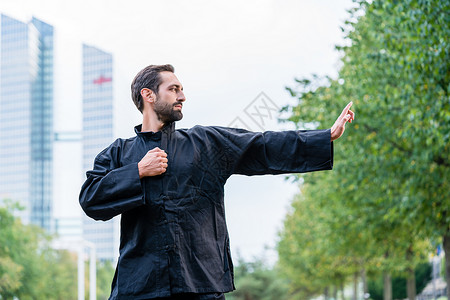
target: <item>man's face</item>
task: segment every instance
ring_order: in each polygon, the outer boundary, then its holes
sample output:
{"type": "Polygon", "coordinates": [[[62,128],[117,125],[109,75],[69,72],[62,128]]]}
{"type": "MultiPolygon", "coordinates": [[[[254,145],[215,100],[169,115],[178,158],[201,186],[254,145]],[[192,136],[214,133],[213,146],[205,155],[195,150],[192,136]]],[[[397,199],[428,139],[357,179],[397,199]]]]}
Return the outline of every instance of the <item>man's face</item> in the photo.
{"type": "Polygon", "coordinates": [[[160,74],[162,82],[159,87],[154,104],[154,110],[159,120],[165,123],[181,120],[183,116],[182,111],[182,107],[185,97],[183,92],[183,88],[181,84],[178,80],[174,73],[170,72],[161,72],[160,74]]]}

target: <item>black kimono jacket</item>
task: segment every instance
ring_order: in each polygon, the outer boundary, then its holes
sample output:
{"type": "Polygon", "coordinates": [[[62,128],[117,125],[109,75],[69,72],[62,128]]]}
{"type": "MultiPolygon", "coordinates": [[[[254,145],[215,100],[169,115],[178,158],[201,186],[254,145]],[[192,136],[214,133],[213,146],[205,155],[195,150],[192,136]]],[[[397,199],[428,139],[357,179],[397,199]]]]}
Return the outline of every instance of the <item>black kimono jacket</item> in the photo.
{"type": "Polygon", "coordinates": [[[120,255],[112,285],[111,299],[145,299],[170,296],[171,294],[191,292],[195,293],[228,292],[234,290],[233,271],[224,207],[224,183],[233,174],[256,175],[307,172],[332,169],[333,151],[330,139],[330,130],[293,131],[255,133],[240,129],[196,126],[190,129],[174,129],[173,122],[156,133],[141,133],[141,125],[135,127],[137,136],[127,139],[118,139],[96,156],[93,170],[87,172],[87,179],[80,190],[80,204],[87,215],[97,220],[107,220],[121,213],[121,230],[120,255]],[[157,145],[168,153],[168,169],[161,176],[139,178],[138,163],[146,153],[157,145]]]}

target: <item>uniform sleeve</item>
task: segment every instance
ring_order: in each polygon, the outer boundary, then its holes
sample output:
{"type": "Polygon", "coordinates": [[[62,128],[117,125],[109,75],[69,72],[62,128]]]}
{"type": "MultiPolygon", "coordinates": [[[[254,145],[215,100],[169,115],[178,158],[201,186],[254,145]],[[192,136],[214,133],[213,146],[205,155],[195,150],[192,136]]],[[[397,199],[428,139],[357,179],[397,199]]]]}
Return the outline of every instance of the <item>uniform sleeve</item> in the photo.
{"type": "Polygon", "coordinates": [[[117,163],[114,159],[117,155],[114,150],[118,150],[113,147],[109,147],[103,151],[95,158],[93,170],[87,171],[87,178],[82,187],[79,198],[80,204],[87,215],[92,218],[98,220],[108,220],[126,211],[144,204],[143,194],[137,163],[134,163],[119,167],[117,163]]]}
{"type": "Polygon", "coordinates": [[[275,132],[271,131],[263,132],[251,132],[244,130],[230,129],[226,145],[231,157],[232,163],[232,174],[251,175],[277,174],[290,173],[302,173],[323,170],[330,170],[333,166],[333,143],[331,142],[330,129],[324,130],[310,130],[288,131],[275,132]]]}

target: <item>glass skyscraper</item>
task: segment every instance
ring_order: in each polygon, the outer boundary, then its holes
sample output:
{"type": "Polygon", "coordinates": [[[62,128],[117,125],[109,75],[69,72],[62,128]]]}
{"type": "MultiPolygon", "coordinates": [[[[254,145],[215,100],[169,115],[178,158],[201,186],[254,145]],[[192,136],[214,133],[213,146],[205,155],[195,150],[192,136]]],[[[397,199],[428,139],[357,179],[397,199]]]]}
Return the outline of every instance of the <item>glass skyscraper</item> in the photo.
{"type": "MultiPolygon", "coordinates": [[[[92,46],[83,45],[83,123],[82,127],[83,171],[92,170],[94,159],[98,153],[112,143],[113,139],[113,68],[112,55],[92,46]]],[[[118,256],[119,238],[119,218],[117,217],[106,222],[95,221],[85,216],[83,222],[83,238],[95,244],[98,258],[102,260],[116,260],[118,256]]]]}
{"type": "Polygon", "coordinates": [[[18,214],[24,223],[32,223],[38,225],[47,230],[52,231],[52,182],[53,104],[53,27],[35,18],[25,23],[1,14],[0,61],[0,199],[10,199],[21,204],[25,209],[18,214]]]}

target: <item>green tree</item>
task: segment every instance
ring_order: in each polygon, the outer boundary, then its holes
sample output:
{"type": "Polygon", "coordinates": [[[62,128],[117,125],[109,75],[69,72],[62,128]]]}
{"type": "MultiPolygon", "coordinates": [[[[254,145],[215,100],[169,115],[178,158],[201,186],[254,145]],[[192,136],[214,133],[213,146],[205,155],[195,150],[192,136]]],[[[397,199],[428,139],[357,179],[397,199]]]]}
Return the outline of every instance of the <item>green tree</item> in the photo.
{"type": "MultiPolygon", "coordinates": [[[[108,260],[104,261],[98,261],[97,263],[96,288],[97,299],[101,300],[109,298],[111,291],[111,285],[115,271],[115,267],[111,261],[108,260]]],[[[88,295],[88,290],[86,294],[88,295]]]]}
{"type": "MultiPolygon", "coordinates": [[[[305,299],[322,293],[331,287],[341,287],[349,276],[359,271],[362,258],[357,252],[359,242],[364,245],[361,240],[353,240],[353,255],[343,252],[343,245],[351,239],[343,239],[338,225],[335,221],[342,212],[334,207],[323,208],[316,198],[310,196],[319,192],[318,198],[322,198],[324,190],[316,189],[317,185],[307,184],[302,187],[302,193],[298,195],[292,204],[293,210],[287,215],[278,245],[279,261],[282,271],[290,280],[290,291],[292,299],[305,299]]],[[[346,237],[351,237],[350,228],[347,228],[346,237]]],[[[322,177],[323,174],[314,174],[313,177],[322,177]]]]}
{"type": "Polygon", "coordinates": [[[3,299],[11,298],[10,293],[16,291],[20,288],[23,275],[23,266],[15,262],[11,256],[11,252],[15,250],[14,243],[14,235],[12,230],[10,230],[15,224],[14,217],[10,214],[8,210],[4,208],[0,208],[0,279],[0,294],[3,299]]]}
{"type": "MultiPolygon", "coordinates": [[[[413,242],[415,251],[422,251],[428,244],[421,241],[396,235],[398,228],[394,232],[386,226],[370,224],[367,212],[345,205],[347,196],[339,192],[339,183],[328,173],[308,174],[308,183],[303,185],[301,194],[297,196],[292,205],[293,210],[286,218],[278,245],[278,249],[282,270],[290,279],[292,294],[298,294],[296,298],[301,299],[320,294],[326,289],[335,290],[351,279],[358,280],[361,273],[371,275],[380,273],[383,269],[398,273],[405,269],[407,259],[405,255],[405,244],[409,246],[413,242]],[[390,230],[380,233],[381,229],[390,230]],[[386,237],[386,233],[394,234],[386,237]]],[[[354,292],[354,298],[358,298],[356,286],[354,292]]]]}
{"type": "MultiPolygon", "coordinates": [[[[450,196],[449,179],[449,166],[450,104],[448,92],[450,76],[449,68],[450,54],[448,38],[450,32],[449,1],[415,1],[411,0],[401,1],[358,1],[359,7],[353,11],[344,29],[349,45],[339,48],[342,53],[342,66],[337,80],[315,78],[297,81],[298,86],[289,89],[292,95],[299,98],[299,105],[287,109],[291,114],[289,120],[300,126],[308,124],[319,126],[329,126],[344,104],[353,99],[357,120],[343,139],[336,142],[336,165],[331,179],[322,179],[316,183],[326,189],[332,186],[339,192],[330,200],[341,201],[360,218],[367,228],[366,233],[386,254],[379,268],[389,272],[409,272],[411,279],[408,295],[413,298],[413,270],[423,256],[427,239],[440,235],[443,240],[445,250],[450,254],[450,217],[448,211],[450,196]]],[[[450,257],[447,261],[447,272],[450,276],[450,257]]],[[[312,176],[306,176],[305,182],[311,181],[312,176]]]]}
{"type": "Polygon", "coordinates": [[[227,299],[232,300],[283,300],[287,299],[288,287],[286,280],[281,277],[277,267],[270,267],[265,263],[263,259],[258,259],[248,262],[239,257],[237,265],[235,268],[236,288],[234,292],[227,294],[227,299]]]}
{"type": "Polygon", "coordinates": [[[53,250],[50,246],[50,237],[44,233],[42,229],[34,226],[22,224],[18,218],[14,217],[14,211],[20,207],[5,200],[6,206],[0,208],[0,295],[1,299],[12,299],[15,297],[21,299],[74,299],[76,295],[76,262],[74,257],[66,251],[59,251],[53,250]]]}

